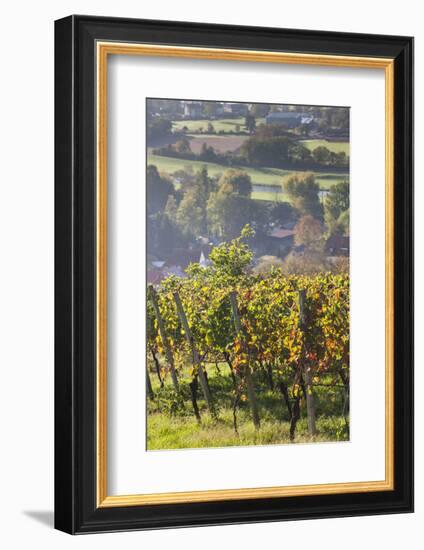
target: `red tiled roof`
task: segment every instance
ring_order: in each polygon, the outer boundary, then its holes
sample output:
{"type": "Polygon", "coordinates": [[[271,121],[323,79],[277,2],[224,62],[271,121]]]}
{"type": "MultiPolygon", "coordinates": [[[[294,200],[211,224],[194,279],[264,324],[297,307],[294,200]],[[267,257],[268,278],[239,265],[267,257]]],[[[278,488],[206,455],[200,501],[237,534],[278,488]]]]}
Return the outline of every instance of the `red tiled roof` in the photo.
{"type": "Polygon", "coordinates": [[[275,228],[270,234],[271,237],[282,239],[291,236],[295,235],[295,231],[291,229],[277,228],[275,228]]]}

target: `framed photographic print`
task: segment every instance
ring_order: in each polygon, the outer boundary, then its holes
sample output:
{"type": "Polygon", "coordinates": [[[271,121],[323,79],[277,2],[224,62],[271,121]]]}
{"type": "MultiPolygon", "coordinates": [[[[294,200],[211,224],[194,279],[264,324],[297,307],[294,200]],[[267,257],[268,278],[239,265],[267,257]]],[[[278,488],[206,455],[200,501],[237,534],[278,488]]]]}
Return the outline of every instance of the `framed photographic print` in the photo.
{"type": "Polygon", "coordinates": [[[413,246],[412,174],[413,39],[403,37],[76,16],[55,21],[55,250],[56,306],[55,345],[55,526],[62,531],[78,533],[404,512],[413,510],[413,246]]]}

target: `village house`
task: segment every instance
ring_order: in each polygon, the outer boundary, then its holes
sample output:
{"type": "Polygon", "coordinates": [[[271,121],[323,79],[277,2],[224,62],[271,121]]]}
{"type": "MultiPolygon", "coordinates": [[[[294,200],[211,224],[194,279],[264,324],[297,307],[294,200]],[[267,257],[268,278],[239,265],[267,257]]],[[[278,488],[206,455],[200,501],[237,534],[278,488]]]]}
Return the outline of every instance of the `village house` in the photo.
{"type": "Polygon", "coordinates": [[[350,241],[349,236],[335,235],[331,235],[327,240],[325,247],[326,252],[329,257],[338,257],[343,256],[348,257],[350,249],[350,241]]]}
{"type": "Polygon", "coordinates": [[[266,242],[267,254],[271,254],[280,257],[284,257],[292,249],[294,242],[294,237],[295,233],[294,229],[290,229],[284,228],[280,226],[275,228],[268,234],[266,238],[266,242]]]}
{"type": "Polygon", "coordinates": [[[247,104],[241,103],[227,103],[225,104],[224,105],[224,112],[228,114],[230,114],[234,116],[245,116],[248,112],[248,108],[247,104]]]}
{"type": "Polygon", "coordinates": [[[152,260],[148,263],[147,276],[147,284],[158,286],[165,279],[173,275],[174,276],[183,278],[187,277],[185,271],[190,264],[197,263],[202,267],[206,267],[210,265],[209,254],[212,246],[207,245],[203,245],[199,248],[193,249],[186,249],[178,248],[174,249],[171,255],[167,256],[166,260],[160,260],[156,259],[152,260]]]}
{"type": "Polygon", "coordinates": [[[291,112],[273,112],[268,114],[265,118],[266,124],[280,124],[285,126],[288,128],[295,128],[301,125],[309,125],[313,123],[314,118],[311,114],[307,113],[291,112]]]}

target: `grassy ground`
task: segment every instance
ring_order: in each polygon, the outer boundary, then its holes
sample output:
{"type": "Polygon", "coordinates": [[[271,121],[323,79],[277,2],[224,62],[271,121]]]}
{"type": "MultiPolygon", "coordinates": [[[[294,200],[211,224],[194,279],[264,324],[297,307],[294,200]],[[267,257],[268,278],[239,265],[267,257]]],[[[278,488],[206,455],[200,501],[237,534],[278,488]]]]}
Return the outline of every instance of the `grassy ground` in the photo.
{"type": "Polygon", "coordinates": [[[275,202],[281,201],[288,200],[288,199],[285,194],[281,191],[282,192],[270,191],[258,191],[254,190],[253,192],[252,190],[251,198],[255,200],[259,200],[275,202]]]}
{"type": "Polygon", "coordinates": [[[315,149],[320,146],[324,146],[331,151],[336,153],[343,152],[347,155],[349,155],[349,142],[341,142],[329,141],[322,139],[315,139],[311,140],[301,140],[301,143],[311,151],[315,149]]]}
{"type": "MultiPolygon", "coordinates": [[[[226,365],[221,365],[219,374],[212,365],[208,368],[211,391],[218,408],[218,420],[213,420],[207,411],[199,389],[198,395],[202,418],[200,426],[196,421],[192,411],[188,388],[189,379],[182,377],[180,381],[182,392],[185,396],[184,409],[180,408],[171,413],[173,393],[168,385],[162,391],[153,372],[151,378],[156,398],[148,403],[147,436],[147,447],[150,450],[216,447],[279,444],[290,444],[288,414],[280,393],[276,390],[271,391],[261,376],[256,376],[255,385],[261,419],[261,427],[257,432],[252,422],[248,402],[242,402],[237,414],[238,435],[234,432],[232,406],[232,383],[226,365]]],[[[341,390],[337,388],[319,388],[316,395],[317,417],[317,427],[318,433],[313,439],[308,435],[307,422],[303,406],[302,416],[297,425],[295,443],[341,441],[345,441],[349,438],[341,412],[343,407],[341,390]]]]}
{"type": "MultiPolygon", "coordinates": [[[[215,131],[218,132],[222,131],[227,132],[236,131],[236,126],[239,125],[241,130],[245,130],[244,125],[245,117],[240,117],[238,118],[233,118],[213,120],[204,119],[198,120],[187,120],[173,121],[172,123],[174,131],[179,131],[186,127],[187,127],[189,132],[195,132],[201,130],[206,131],[209,123],[213,125],[215,131]]],[[[258,125],[264,122],[264,118],[256,118],[256,124],[258,125]]]]}
{"type": "MultiPolygon", "coordinates": [[[[195,171],[206,165],[211,176],[216,176],[223,173],[228,167],[214,163],[174,158],[148,154],[148,164],[153,164],[157,166],[158,170],[171,174],[178,170],[184,169],[190,166],[195,171]]],[[[261,185],[280,185],[284,177],[295,171],[272,168],[260,168],[240,167],[249,174],[254,184],[261,185]]],[[[326,189],[337,183],[346,179],[349,175],[341,173],[322,173],[320,172],[316,174],[316,180],[322,188],[326,189]]],[[[262,198],[258,196],[252,198],[262,198]]]]}

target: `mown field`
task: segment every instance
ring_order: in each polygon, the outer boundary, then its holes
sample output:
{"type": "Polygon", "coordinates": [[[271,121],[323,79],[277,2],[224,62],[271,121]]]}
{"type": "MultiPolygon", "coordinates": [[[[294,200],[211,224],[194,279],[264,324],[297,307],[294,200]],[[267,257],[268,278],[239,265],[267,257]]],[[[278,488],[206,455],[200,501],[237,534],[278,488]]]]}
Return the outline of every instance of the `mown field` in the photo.
{"type": "MultiPolygon", "coordinates": [[[[284,193],[276,193],[270,190],[266,187],[271,185],[280,186],[284,177],[295,172],[292,170],[286,170],[275,168],[261,168],[239,167],[250,175],[252,182],[255,186],[264,186],[264,190],[255,189],[251,197],[258,200],[284,200],[284,193]]],[[[203,166],[207,166],[208,172],[210,176],[214,177],[223,173],[228,167],[219,164],[201,161],[188,160],[149,154],[147,160],[148,164],[155,164],[160,172],[165,172],[172,174],[177,171],[186,169],[190,167],[195,171],[199,170],[203,166]]],[[[332,186],[347,179],[349,175],[341,173],[322,173],[320,172],[315,174],[315,179],[322,189],[327,189],[332,186]]]]}
{"type": "Polygon", "coordinates": [[[343,152],[347,155],[349,155],[349,142],[343,142],[329,141],[322,139],[313,139],[311,140],[301,140],[300,142],[311,151],[315,149],[320,146],[326,147],[328,149],[332,152],[337,153],[343,152]]]}
{"type": "MultiPolygon", "coordinates": [[[[238,436],[234,433],[232,401],[232,383],[227,364],[219,364],[217,369],[215,365],[209,365],[207,369],[211,391],[219,404],[218,419],[213,419],[209,413],[203,399],[198,400],[203,424],[198,425],[193,415],[189,398],[190,392],[188,386],[190,379],[187,375],[180,378],[181,391],[187,397],[184,401],[185,412],[171,416],[163,411],[169,404],[169,387],[161,391],[159,382],[152,369],[150,373],[155,399],[148,402],[147,450],[259,445],[280,444],[290,444],[289,428],[290,424],[287,411],[282,398],[277,389],[271,390],[263,376],[255,375],[255,384],[261,419],[261,429],[257,432],[252,421],[248,403],[241,403],[237,412],[238,436]]],[[[343,391],[336,387],[330,389],[324,388],[316,390],[317,429],[318,433],[313,437],[309,436],[305,408],[302,401],[302,416],[297,425],[296,443],[303,443],[325,441],[344,441],[349,439],[344,418],[340,413],[343,407],[343,391]]]]}

